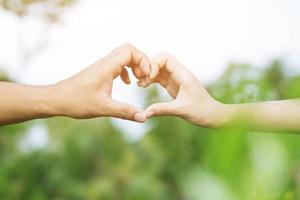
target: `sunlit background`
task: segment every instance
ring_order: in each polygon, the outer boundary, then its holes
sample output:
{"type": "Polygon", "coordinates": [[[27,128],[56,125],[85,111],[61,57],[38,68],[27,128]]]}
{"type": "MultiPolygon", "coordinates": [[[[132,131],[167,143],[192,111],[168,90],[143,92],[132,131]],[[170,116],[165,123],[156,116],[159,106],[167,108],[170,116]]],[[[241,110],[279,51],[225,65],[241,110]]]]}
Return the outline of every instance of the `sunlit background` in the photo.
{"type": "MultiPolygon", "coordinates": [[[[160,51],[169,52],[183,62],[210,90],[213,96],[224,103],[237,103],[300,97],[300,0],[226,0],[197,1],[161,0],[144,1],[137,0],[0,0],[0,61],[1,79],[30,84],[52,84],[75,73],[104,56],[117,46],[129,42],[151,57],[160,51]]],[[[113,119],[75,120],[60,118],[34,121],[0,128],[0,199],[184,199],[217,200],[248,199],[300,199],[300,138],[295,135],[268,133],[250,133],[240,130],[211,130],[193,126],[172,117],[155,119],[143,124],[113,119]]],[[[166,93],[160,88],[153,87],[142,89],[133,84],[126,86],[116,79],[113,95],[116,99],[135,104],[144,109],[148,104],[166,99],[166,93]]]]}

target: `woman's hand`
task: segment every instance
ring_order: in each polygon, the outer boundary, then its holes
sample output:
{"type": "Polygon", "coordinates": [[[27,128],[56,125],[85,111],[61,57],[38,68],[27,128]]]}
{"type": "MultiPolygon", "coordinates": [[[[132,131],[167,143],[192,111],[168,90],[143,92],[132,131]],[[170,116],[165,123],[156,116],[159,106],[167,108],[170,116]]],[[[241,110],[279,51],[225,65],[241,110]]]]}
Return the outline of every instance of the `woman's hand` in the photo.
{"type": "MultiPolygon", "coordinates": [[[[200,126],[211,127],[220,126],[224,120],[222,111],[225,109],[223,105],[212,98],[203,86],[191,72],[187,69],[176,59],[172,55],[164,53],[160,53],[151,60],[151,70],[150,77],[151,83],[158,83],[168,91],[168,92],[174,99],[173,101],[165,103],[157,103],[149,106],[146,110],[146,114],[148,118],[154,116],[178,116],[192,123],[200,126]]],[[[141,80],[138,84],[144,87],[148,85],[147,81],[141,80]]]]}

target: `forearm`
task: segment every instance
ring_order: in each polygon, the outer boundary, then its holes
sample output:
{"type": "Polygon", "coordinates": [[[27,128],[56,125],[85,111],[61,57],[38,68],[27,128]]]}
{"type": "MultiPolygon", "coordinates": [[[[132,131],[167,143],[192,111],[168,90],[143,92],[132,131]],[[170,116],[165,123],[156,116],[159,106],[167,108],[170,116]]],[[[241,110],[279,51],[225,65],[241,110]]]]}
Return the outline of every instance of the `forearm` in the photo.
{"type": "Polygon", "coordinates": [[[55,87],[51,86],[33,86],[11,83],[0,82],[0,125],[15,123],[33,119],[50,117],[60,115],[59,110],[59,103],[61,100],[57,94],[55,87]]]}
{"type": "Polygon", "coordinates": [[[265,131],[277,131],[300,132],[300,100],[284,100],[282,101],[276,101],[256,103],[243,104],[231,105],[224,105],[222,112],[223,117],[222,120],[223,125],[240,125],[244,127],[248,128],[252,130],[265,131]]]}

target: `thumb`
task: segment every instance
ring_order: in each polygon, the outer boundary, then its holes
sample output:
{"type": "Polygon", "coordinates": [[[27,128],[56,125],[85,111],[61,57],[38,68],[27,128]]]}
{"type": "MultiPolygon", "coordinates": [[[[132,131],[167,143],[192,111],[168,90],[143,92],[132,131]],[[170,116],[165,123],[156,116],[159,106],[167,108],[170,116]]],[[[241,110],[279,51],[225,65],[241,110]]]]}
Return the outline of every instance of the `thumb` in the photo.
{"type": "Polygon", "coordinates": [[[149,118],[153,116],[167,116],[178,115],[177,111],[176,110],[176,105],[174,101],[170,102],[164,103],[159,103],[153,104],[146,108],[145,112],[148,119],[149,118]]]}
{"type": "Polygon", "coordinates": [[[111,99],[109,103],[110,105],[110,111],[109,116],[127,120],[129,120],[139,122],[141,123],[146,121],[146,115],[144,111],[132,105],[117,101],[111,99]]]}

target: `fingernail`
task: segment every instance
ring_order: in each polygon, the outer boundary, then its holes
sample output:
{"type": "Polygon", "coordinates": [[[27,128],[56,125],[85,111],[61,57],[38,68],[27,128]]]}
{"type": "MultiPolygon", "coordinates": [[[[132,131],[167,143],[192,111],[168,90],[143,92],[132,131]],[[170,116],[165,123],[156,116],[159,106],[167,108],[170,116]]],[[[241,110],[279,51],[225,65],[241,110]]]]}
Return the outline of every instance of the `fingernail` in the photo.
{"type": "Polygon", "coordinates": [[[154,78],[154,74],[151,73],[149,77],[150,80],[153,80],[154,78]]]}
{"type": "Polygon", "coordinates": [[[142,123],[146,121],[146,116],[144,112],[139,112],[134,115],[134,120],[138,122],[142,123]]]}
{"type": "Polygon", "coordinates": [[[146,82],[148,86],[150,83],[150,77],[146,77],[146,82]]]}
{"type": "Polygon", "coordinates": [[[151,80],[155,78],[154,75],[155,77],[154,71],[152,71],[149,76],[150,81],[151,80]]]}
{"type": "Polygon", "coordinates": [[[146,71],[146,75],[149,75],[151,71],[150,68],[149,64],[147,63],[144,64],[145,69],[148,69],[146,71]]]}
{"type": "Polygon", "coordinates": [[[153,116],[154,114],[154,112],[153,111],[150,111],[146,112],[146,117],[149,118],[153,116]]]}
{"type": "Polygon", "coordinates": [[[142,80],[141,85],[142,87],[146,87],[147,86],[147,82],[144,78],[144,80],[142,80]]]}

